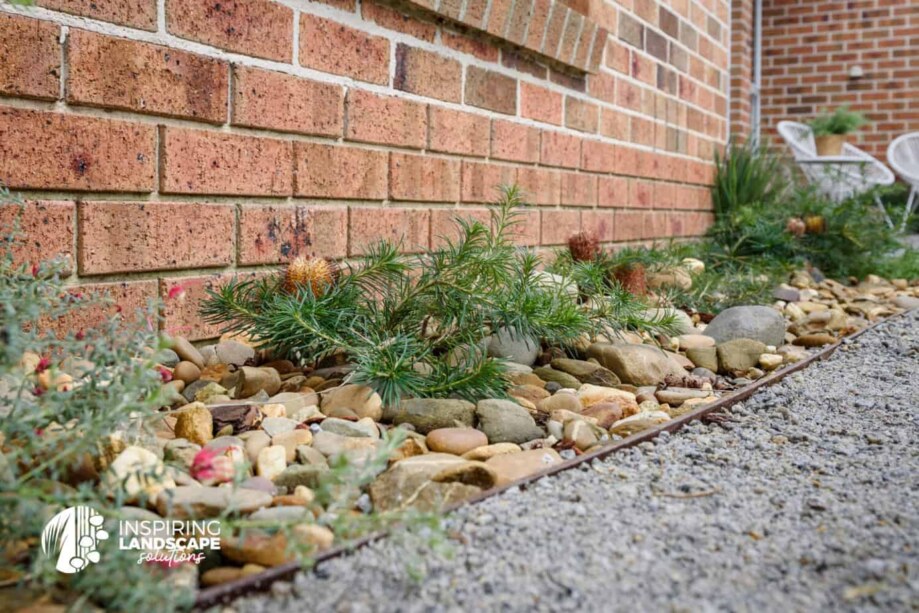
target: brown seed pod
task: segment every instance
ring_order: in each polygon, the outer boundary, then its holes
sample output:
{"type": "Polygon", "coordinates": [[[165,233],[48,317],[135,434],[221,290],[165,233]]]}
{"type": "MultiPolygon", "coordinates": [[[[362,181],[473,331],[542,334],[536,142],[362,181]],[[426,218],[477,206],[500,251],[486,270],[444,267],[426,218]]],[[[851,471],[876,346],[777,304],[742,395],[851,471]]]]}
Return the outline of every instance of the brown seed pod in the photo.
{"type": "Polygon", "coordinates": [[[599,243],[598,239],[595,235],[585,232],[580,232],[571,236],[568,241],[569,250],[574,260],[579,261],[592,261],[599,253],[599,243]]]}
{"type": "Polygon", "coordinates": [[[800,217],[791,217],[786,224],[786,231],[787,231],[794,236],[799,237],[805,235],[807,228],[805,223],[800,217]]]}
{"type": "Polygon", "coordinates": [[[804,222],[807,234],[823,234],[826,230],[826,219],[820,215],[808,215],[804,217],[804,222]]]}
{"type": "Polygon", "coordinates": [[[327,288],[334,283],[338,275],[338,270],[335,264],[324,258],[305,256],[300,256],[288,264],[285,271],[284,288],[288,293],[293,293],[303,288],[309,287],[315,297],[319,297],[323,295],[327,288]]]}

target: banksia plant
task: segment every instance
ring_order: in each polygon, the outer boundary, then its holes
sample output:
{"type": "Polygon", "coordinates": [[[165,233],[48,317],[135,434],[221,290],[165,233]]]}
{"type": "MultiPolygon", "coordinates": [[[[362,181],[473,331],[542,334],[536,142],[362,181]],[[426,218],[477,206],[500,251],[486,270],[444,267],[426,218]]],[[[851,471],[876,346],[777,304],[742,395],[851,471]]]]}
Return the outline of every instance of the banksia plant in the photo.
{"type": "Polygon", "coordinates": [[[596,259],[600,252],[598,238],[593,234],[586,232],[580,232],[571,236],[568,241],[568,247],[574,261],[587,262],[596,259]]]}
{"type": "Polygon", "coordinates": [[[284,288],[287,293],[292,294],[303,288],[309,287],[315,297],[321,297],[334,282],[337,277],[337,267],[327,259],[308,256],[300,256],[288,264],[284,274],[284,288]]]}

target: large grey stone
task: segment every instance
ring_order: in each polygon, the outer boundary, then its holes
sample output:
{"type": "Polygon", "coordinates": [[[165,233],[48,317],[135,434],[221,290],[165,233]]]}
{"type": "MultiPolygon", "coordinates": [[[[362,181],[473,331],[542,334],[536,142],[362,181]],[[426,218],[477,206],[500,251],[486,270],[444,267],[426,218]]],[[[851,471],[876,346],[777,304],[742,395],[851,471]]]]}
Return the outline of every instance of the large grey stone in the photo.
{"type": "Polygon", "coordinates": [[[727,309],[714,318],[705,329],[704,334],[710,336],[720,343],[741,338],[757,340],[767,345],[778,346],[783,344],[786,328],[785,320],[780,313],[770,307],[764,306],[738,306],[727,309]]]}
{"type": "Polygon", "coordinates": [[[439,428],[473,426],[475,415],[475,405],[468,401],[457,399],[410,399],[402,402],[398,409],[388,409],[383,417],[397,425],[406,423],[413,425],[416,431],[425,434],[439,428]]]}
{"type": "Polygon", "coordinates": [[[476,414],[479,420],[479,429],[487,435],[490,444],[505,442],[509,442],[518,444],[544,437],[546,433],[537,426],[534,419],[525,408],[511,401],[496,399],[478,401],[476,408],[476,414]]]}
{"type": "Polygon", "coordinates": [[[501,358],[514,362],[530,366],[535,362],[540,348],[538,341],[529,337],[518,334],[506,328],[502,328],[489,338],[487,348],[488,355],[492,357],[501,358]]]}

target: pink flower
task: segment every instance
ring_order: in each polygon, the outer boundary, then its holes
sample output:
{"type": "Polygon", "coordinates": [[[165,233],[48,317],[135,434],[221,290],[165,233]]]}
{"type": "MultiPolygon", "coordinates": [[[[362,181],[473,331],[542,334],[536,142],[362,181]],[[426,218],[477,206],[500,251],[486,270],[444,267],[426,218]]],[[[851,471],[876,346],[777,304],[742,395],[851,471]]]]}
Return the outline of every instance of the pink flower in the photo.
{"type": "Polygon", "coordinates": [[[173,380],[173,373],[163,366],[159,366],[157,369],[160,375],[161,379],[165,384],[173,380]]]}
{"type": "Polygon", "coordinates": [[[50,358],[46,357],[42,357],[39,361],[35,368],[35,374],[40,374],[45,371],[50,367],[51,363],[50,358]]]}
{"type": "Polygon", "coordinates": [[[178,298],[180,299],[184,299],[185,293],[185,288],[182,284],[178,284],[171,287],[168,292],[167,297],[170,300],[178,298]]]}
{"type": "Polygon", "coordinates": [[[204,485],[212,485],[232,481],[235,473],[234,458],[242,458],[242,450],[234,446],[229,446],[219,449],[204,448],[195,455],[190,470],[191,476],[204,485]]]}

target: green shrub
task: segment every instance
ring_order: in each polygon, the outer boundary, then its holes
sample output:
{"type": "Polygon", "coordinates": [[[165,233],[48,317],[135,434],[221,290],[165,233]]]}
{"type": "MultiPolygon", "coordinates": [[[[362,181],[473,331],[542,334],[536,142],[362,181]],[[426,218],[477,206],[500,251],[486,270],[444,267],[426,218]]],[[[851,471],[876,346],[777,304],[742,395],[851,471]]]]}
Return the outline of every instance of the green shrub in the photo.
{"type": "Polygon", "coordinates": [[[858,112],[854,112],[849,110],[848,106],[841,106],[831,113],[825,112],[812,120],[808,124],[811,128],[815,137],[830,135],[844,135],[854,132],[868,123],[864,115],[858,112]]]}
{"type": "Polygon", "coordinates": [[[712,199],[716,216],[728,215],[742,207],[753,206],[770,206],[784,197],[788,173],[781,160],[764,146],[756,146],[749,142],[740,143],[733,140],[728,143],[724,156],[716,150],[715,155],[716,170],[712,190],[712,199]]]}

